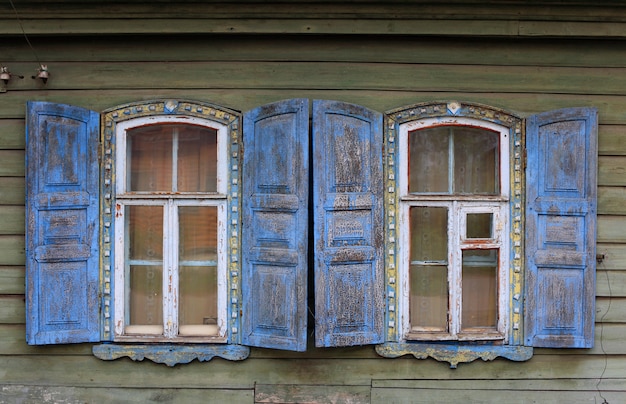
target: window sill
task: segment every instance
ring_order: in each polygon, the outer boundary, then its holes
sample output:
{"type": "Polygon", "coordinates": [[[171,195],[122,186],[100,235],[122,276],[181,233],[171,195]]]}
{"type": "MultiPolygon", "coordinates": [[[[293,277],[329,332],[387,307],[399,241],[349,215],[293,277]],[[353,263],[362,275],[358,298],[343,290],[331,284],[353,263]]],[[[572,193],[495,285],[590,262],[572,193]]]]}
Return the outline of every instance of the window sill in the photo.
{"type": "Polygon", "coordinates": [[[114,360],[123,357],[128,357],[135,361],[140,361],[148,359],[156,363],[162,363],[172,367],[177,364],[188,363],[197,358],[200,362],[212,360],[216,356],[228,360],[237,361],[246,359],[249,355],[250,350],[247,346],[237,345],[198,344],[194,345],[157,344],[135,345],[100,344],[93,346],[92,350],[94,355],[100,359],[105,360],[114,360]]]}
{"type": "Polygon", "coordinates": [[[451,368],[456,368],[459,363],[468,363],[480,358],[484,361],[488,361],[493,360],[499,357],[503,357],[513,361],[525,361],[530,359],[533,355],[533,348],[525,346],[493,345],[487,344],[474,345],[466,344],[444,343],[428,343],[412,342],[402,343],[389,342],[376,346],[376,352],[381,356],[389,358],[394,358],[406,355],[412,355],[418,359],[425,359],[429,357],[439,361],[448,362],[451,368]]]}

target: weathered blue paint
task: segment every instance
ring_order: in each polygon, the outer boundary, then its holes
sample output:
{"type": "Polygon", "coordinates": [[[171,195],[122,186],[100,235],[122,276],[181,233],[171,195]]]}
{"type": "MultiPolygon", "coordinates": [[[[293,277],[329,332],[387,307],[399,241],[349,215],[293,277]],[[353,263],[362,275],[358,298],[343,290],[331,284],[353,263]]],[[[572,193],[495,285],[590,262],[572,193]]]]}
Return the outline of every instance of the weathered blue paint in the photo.
{"type": "Polygon", "coordinates": [[[450,368],[456,368],[459,363],[468,363],[480,358],[484,361],[493,360],[499,357],[503,357],[513,361],[525,361],[530,359],[533,354],[533,348],[524,346],[492,345],[440,344],[418,343],[387,343],[375,346],[378,354],[385,357],[392,358],[408,355],[412,355],[418,359],[425,359],[429,357],[441,361],[450,363],[450,368]]]}
{"type": "Polygon", "coordinates": [[[243,305],[243,343],[247,345],[299,351],[306,351],[307,305],[307,271],[309,160],[309,104],[307,99],[293,99],[262,106],[246,113],[244,117],[243,237],[242,241],[243,263],[242,271],[243,305]]]}
{"type": "Polygon", "coordinates": [[[340,102],[316,100],[313,104],[314,176],[314,223],[316,326],[316,345],[321,347],[360,345],[378,343],[384,340],[383,326],[384,310],[383,204],[382,155],[382,114],[359,106],[340,102]]]}
{"type": "Polygon", "coordinates": [[[161,363],[171,366],[178,364],[188,363],[196,359],[201,362],[212,360],[215,356],[230,360],[241,360],[246,359],[249,355],[250,349],[245,346],[231,344],[227,345],[211,344],[213,345],[202,344],[182,345],[178,344],[140,345],[129,345],[102,344],[93,346],[92,351],[95,356],[104,360],[114,360],[123,357],[128,357],[135,361],[140,361],[148,359],[156,363],[161,363]]]}
{"type": "Polygon", "coordinates": [[[26,337],[28,344],[50,344],[100,341],[98,288],[99,276],[99,190],[98,186],[99,114],[85,109],[64,105],[42,102],[29,102],[27,106],[26,155],[26,337]]]}
{"type": "Polygon", "coordinates": [[[526,214],[527,246],[525,338],[525,344],[537,347],[588,348],[593,346],[594,336],[596,208],[597,204],[597,111],[592,108],[572,108],[545,113],[530,117],[527,122],[527,205],[526,214]]]}

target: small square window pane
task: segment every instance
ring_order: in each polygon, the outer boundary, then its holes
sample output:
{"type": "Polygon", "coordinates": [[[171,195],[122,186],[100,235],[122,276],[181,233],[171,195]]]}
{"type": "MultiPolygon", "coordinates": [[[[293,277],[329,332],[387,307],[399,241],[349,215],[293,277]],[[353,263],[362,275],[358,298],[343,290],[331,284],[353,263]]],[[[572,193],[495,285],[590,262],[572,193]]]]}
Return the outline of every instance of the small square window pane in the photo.
{"type": "Polygon", "coordinates": [[[461,127],[454,127],[454,194],[497,194],[499,190],[498,169],[499,141],[499,133],[484,129],[461,127]]]}
{"type": "Polygon", "coordinates": [[[463,250],[462,255],[462,329],[465,330],[472,328],[495,328],[497,324],[497,313],[498,297],[497,290],[498,250],[494,249],[485,250],[476,249],[472,250],[463,250]]]}
{"type": "Polygon", "coordinates": [[[415,331],[423,331],[444,332],[448,332],[448,279],[446,266],[442,266],[410,265],[410,304],[409,311],[411,328],[415,331]]]}
{"type": "Polygon", "coordinates": [[[447,208],[443,207],[410,207],[410,226],[411,244],[410,257],[411,261],[447,261],[448,249],[447,250],[448,240],[447,228],[448,216],[447,208]]]}
{"type": "Polygon", "coordinates": [[[493,231],[492,227],[493,219],[493,213],[468,213],[466,217],[466,239],[488,239],[493,238],[493,231]]]}
{"type": "Polygon", "coordinates": [[[129,191],[141,192],[172,191],[172,125],[152,125],[132,129],[128,131],[127,148],[127,187],[129,191]]]}
{"type": "Polygon", "coordinates": [[[179,129],[178,146],[178,160],[177,164],[178,168],[178,191],[183,192],[216,192],[217,186],[217,131],[213,129],[190,125],[184,126],[181,125],[179,129]]]}
{"type": "Polygon", "coordinates": [[[449,130],[446,126],[426,129],[416,130],[409,133],[409,193],[449,193],[449,151],[450,147],[449,140],[449,130]]]}

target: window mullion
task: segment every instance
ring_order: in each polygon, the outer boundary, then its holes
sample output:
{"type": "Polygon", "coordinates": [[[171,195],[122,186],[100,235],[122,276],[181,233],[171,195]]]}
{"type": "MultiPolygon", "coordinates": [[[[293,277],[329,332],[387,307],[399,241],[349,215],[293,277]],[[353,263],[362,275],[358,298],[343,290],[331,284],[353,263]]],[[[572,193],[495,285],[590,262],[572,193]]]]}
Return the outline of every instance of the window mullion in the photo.
{"type": "Polygon", "coordinates": [[[163,239],[164,251],[163,308],[165,337],[170,338],[176,337],[178,333],[178,269],[178,250],[177,246],[178,242],[178,214],[177,205],[173,199],[169,199],[164,210],[164,232],[163,239]]]}
{"type": "Polygon", "coordinates": [[[458,202],[453,201],[450,206],[450,211],[448,221],[448,232],[449,236],[448,240],[449,256],[450,256],[448,269],[449,285],[450,289],[449,294],[450,303],[449,304],[450,315],[449,322],[449,331],[452,336],[457,336],[460,331],[460,327],[462,308],[462,285],[461,272],[460,268],[462,264],[461,250],[460,245],[460,238],[463,231],[460,227],[461,226],[458,212],[460,207],[458,202]]]}
{"type": "Polygon", "coordinates": [[[173,193],[178,191],[178,159],[179,137],[179,132],[177,127],[174,127],[172,135],[172,177],[172,183],[171,187],[173,193]]]}

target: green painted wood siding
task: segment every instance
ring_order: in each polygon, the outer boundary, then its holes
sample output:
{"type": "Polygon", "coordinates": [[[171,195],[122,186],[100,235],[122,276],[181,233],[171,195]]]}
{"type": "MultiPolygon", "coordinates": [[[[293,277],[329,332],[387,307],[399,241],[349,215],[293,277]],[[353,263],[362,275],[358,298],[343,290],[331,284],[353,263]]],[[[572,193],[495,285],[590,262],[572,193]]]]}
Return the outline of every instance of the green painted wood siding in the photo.
{"type": "Polygon", "coordinates": [[[6,86],[0,82],[0,364],[0,402],[28,401],[104,402],[131,399],[141,402],[351,402],[355,403],[430,402],[602,402],[602,396],[610,403],[626,402],[626,161],[626,40],[626,10],[623,4],[602,7],[589,1],[566,6],[553,3],[493,5],[464,2],[454,5],[359,2],[342,2],[335,7],[310,1],[284,7],[258,2],[245,7],[162,3],[155,13],[147,3],[134,5],[67,2],[50,5],[33,1],[17,5],[39,60],[48,64],[50,75],[47,85],[32,79],[38,62],[24,40],[8,3],[0,5],[0,63],[25,79],[13,77],[6,86]],[[597,267],[595,347],[587,350],[536,349],[533,359],[520,364],[504,360],[464,364],[452,371],[446,363],[408,358],[380,359],[372,346],[324,349],[313,348],[311,341],[305,353],[253,348],[249,359],[238,363],[216,360],[205,363],[194,362],[174,368],[126,359],[106,362],[93,357],[90,344],[37,347],[25,343],[24,271],[25,213],[24,130],[26,101],[33,100],[72,104],[99,111],[130,102],[164,97],[183,98],[211,102],[242,111],[287,98],[332,99],[383,111],[423,101],[456,100],[483,103],[527,116],[547,110],[589,105],[599,109],[597,253],[604,257],[597,267]]]}

